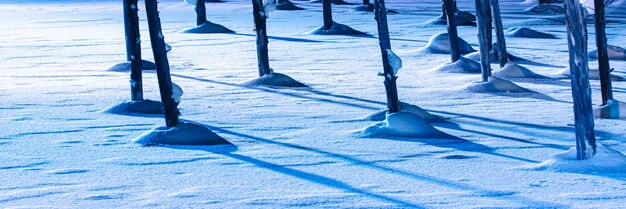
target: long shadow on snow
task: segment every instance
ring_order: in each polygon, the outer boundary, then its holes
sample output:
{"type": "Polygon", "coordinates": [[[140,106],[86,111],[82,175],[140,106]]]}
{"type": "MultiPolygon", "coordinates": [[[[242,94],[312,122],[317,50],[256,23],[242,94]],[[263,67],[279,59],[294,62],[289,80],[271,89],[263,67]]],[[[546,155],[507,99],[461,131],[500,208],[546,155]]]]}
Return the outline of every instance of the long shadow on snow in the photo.
{"type": "MultiPolygon", "coordinates": [[[[314,43],[329,42],[327,41],[314,40],[308,39],[294,38],[286,37],[272,36],[268,36],[268,39],[280,40],[282,41],[297,42],[314,43]]],[[[256,35],[250,34],[235,33],[227,35],[236,35],[250,37],[256,37],[256,35]]]]}
{"type": "MultiPolygon", "coordinates": [[[[448,187],[477,193],[489,197],[513,201],[526,205],[530,204],[534,206],[549,207],[565,207],[562,205],[558,205],[547,202],[543,202],[537,201],[520,196],[515,196],[515,194],[510,192],[485,189],[471,185],[447,181],[447,180],[421,174],[417,174],[378,164],[374,162],[368,162],[348,156],[290,143],[275,141],[263,138],[227,130],[218,127],[206,126],[213,130],[225,134],[249,139],[260,142],[277,145],[290,148],[307,151],[346,161],[358,165],[366,166],[372,169],[386,172],[411,178],[419,181],[423,181],[448,187]]],[[[416,205],[384,196],[367,192],[352,187],[342,182],[325,177],[288,168],[275,164],[258,160],[245,156],[229,153],[221,153],[226,156],[252,163],[261,167],[310,181],[328,186],[362,194],[388,201],[399,205],[417,207],[416,205]]],[[[461,148],[460,144],[454,145],[450,145],[438,144],[438,146],[454,146],[462,150],[467,148],[461,148]]],[[[480,149],[492,149],[487,148],[483,145],[473,144],[480,149]]]]}

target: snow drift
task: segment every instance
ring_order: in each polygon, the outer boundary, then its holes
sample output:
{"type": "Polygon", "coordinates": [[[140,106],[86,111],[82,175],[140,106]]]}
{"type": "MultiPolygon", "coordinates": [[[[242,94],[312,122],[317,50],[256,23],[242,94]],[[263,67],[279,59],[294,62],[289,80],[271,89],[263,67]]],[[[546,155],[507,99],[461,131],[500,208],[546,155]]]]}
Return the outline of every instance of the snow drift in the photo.
{"type": "MultiPolygon", "coordinates": [[[[430,53],[445,54],[450,54],[451,52],[450,45],[450,41],[448,33],[440,33],[432,36],[429,40],[425,47],[418,50],[421,51],[430,53]]],[[[477,51],[472,48],[470,44],[461,38],[458,38],[460,53],[465,54],[477,51]]]]}

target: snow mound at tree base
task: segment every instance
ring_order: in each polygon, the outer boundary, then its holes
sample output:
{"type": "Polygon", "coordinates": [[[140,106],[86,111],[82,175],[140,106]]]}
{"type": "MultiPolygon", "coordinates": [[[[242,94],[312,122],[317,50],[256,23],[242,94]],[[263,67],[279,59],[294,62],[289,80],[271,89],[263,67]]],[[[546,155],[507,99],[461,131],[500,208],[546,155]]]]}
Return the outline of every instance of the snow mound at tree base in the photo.
{"type": "Polygon", "coordinates": [[[510,61],[511,62],[507,62],[503,68],[499,70],[494,72],[493,75],[494,76],[501,78],[548,78],[548,77],[540,75],[526,68],[515,63],[510,61]]]}
{"type": "Polygon", "coordinates": [[[362,130],[357,133],[362,137],[391,136],[401,137],[422,138],[449,138],[450,136],[436,129],[425,120],[419,116],[408,112],[396,112],[398,113],[387,114],[385,120],[370,126],[362,130]]]}
{"type": "Polygon", "coordinates": [[[334,22],[331,28],[327,30],[325,30],[323,26],[320,27],[311,31],[307,32],[307,34],[316,35],[342,35],[363,36],[368,36],[368,34],[364,32],[358,31],[346,25],[334,22]]]}
{"type": "Polygon", "coordinates": [[[132,141],[144,145],[219,145],[230,144],[230,143],[204,126],[197,124],[185,122],[180,122],[178,125],[170,128],[162,127],[155,128],[141,135],[132,141]]]}
{"type": "Polygon", "coordinates": [[[608,100],[606,105],[598,107],[599,108],[594,109],[594,117],[598,118],[611,119],[626,119],[626,103],[621,102],[614,100],[608,100]]]}
{"type": "Polygon", "coordinates": [[[479,73],[481,72],[481,68],[480,63],[477,62],[466,58],[464,57],[460,57],[460,59],[455,62],[449,63],[436,67],[433,71],[434,72],[458,73],[479,73]]]}
{"type": "Polygon", "coordinates": [[[558,39],[557,37],[551,34],[538,31],[529,28],[523,27],[520,27],[516,28],[512,28],[506,31],[505,34],[508,37],[519,37],[528,38],[547,39],[558,39]]]}
{"type": "Polygon", "coordinates": [[[276,5],[275,9],[278,10],[288,11],[305,10],[302,8],[297,6],[291,2],[286,0],[283,0],[280,4],[276,4],[276,5]]]}
{"type": "MultiPolygon", "coordinates": [[[[440,33],[431,37],[425,47],[418,50],[419,51],[428,53],[445,54],[451,54],[450,47],[450,39],[448,33],[440,33]]],[[[472,48],[470,44],[461,38],[458,38],[459,45],[459,49],[461,54],[465,54],[477,51],[472,48]]]]}
{"type": "Polygon", "coordinates": [[[126,101],[118,103],[109,107],[103,111],[105,113],[123,115],[129,115],[133,116],[142,115],[146,114],[154,116],[159,116],[163,115],[162,103],[157,101],[149,100],[140,100],[138,101],[126,101]]]}
{"type": "MultiPolygon", "coordinates": [[[[550,76],[550,77],[560,79],[569,79],[571,76],[570,68],[568,67],[567,67],[550,76]]],[[[592,80],[599,80],[600,78],[600,73],[598,69],[589,69],[589,79],[592,80]]],[[[618,81],[622,81],[626,80],[626,79],[620,76],[610,74],[611,80],[618,81]]]]}
{"type": "MultiPolygon", "coordinates": [[[[407,104],[409,103],[400,102],[400,112],[412,113],[412,114],[416,115],[429,122],[441,122],[445,120],[439,116],[431,114],[425,110],[415,105],[407,104]]],[[[385,120],[386,117],[388,112],[388,109],[384,109],[376,112],[364,118],[366,119],[363,120],[376,121],[380,121],[385,120]]]]}
{"type": "MultiPolygon", "coordinates": [[[[125,62],[116,64],[107,69],[107,71],[116,72],[130,72],[132,68],[130,60],[129,62],[125,62]]],[[[156,70],[156,66],[155,63],[149,61],[143,60],[141,60],[142,70],[156,70]]]]}
{"type": "MultiPolygon", "coordinates": [[[[624,48],[617,46],[609,45],[607,46],[608,58],[611,60],[626,60],[626,51],[624,48]]],[[[598,58],[598,54],[597,49],[593,49],[595,50],[591,50],[588,54],[589,58],[593,60],[597,60],[598,58]]]]}
{"type": "MultiPolygon", "coordinates": [[[[197,4],[197,0],[184,0],[187,4],[195,6],[197,4]]],[[[205,2],[210,3],[224,3],[224,1],[222,0],[204,0],[205,2]]]]}
{"type": "Polygon", "coordinates": [[[519,86],[509,81],[502,79],[496,77],[490,76],[487,82],[479,82],[470,84],[464,88],[465,90],[476,93],[482,93],[503,92],[533,92],[528,89],[519,86]]]}
{"type": "Polygon", "coordinates": [[[626,156],[618,151],[598,145],[597,147],[595,156],[590,159],[584,160],[577,160],[577,152],[576,147],[557,155],[550,159],[540,163],[515,167],[516,169],[529,170],[548,170],[561,172],[584,173],[626,173],[626,156]]]}
{"type": "Polygon", "coordinates": [[[221,25],[213,23],[209,21],[206,21],[206,22],[198,26],[182,30],[181,32],[186,33],[204,34],[211,33],[233,33],[235,32],[221,25]]]}
{"type": "MultiPolygon", "coordinates": [[[[457,10],[455,14],[455,24],[458,26],[475,26],[477,25],[476,21],[476,17],[470,13],[457,10]]],[[[427,25],[447,25],[447,17],[443,14],[441,14],[441,15],[426,22],[427,25]]]]}
{"type": "MultiPolygon", "coordinates": [[[[349,3],[342,0],[331,0],[332,5],[333,4],[340,5],[352,5],[352,3],[349,3]]],[[[312,1],[308,1],[311,3],[322,3],[322,0],[310,0],[312,1]]]]}
{"type": "Polygon", "coordinates": [[[268,86],[289,87],[308,87],[308,86],[284,74],[278,73],[270,73],[255,79],[246,82],[241,85],[244,86],[268,86]]]}
{"type": "Polygon", "coordinates": [[[375,8],[373,4],[370,3],[366,5],[360,5],[354,8],[355,11],[365,11],[370,12],[374,11],[375,8]]]}
{"type": "MultiPolygon", "coordinates": [[[[499,63],[500,61],[499,48],[497,43],[494,43],[489,53],[490,61],[492,63],[499,63]]],[[[480,51],[476,51],[463,56],[465,57],[472,60],[479,62],[481,58],[480,51]]],[[[508,60],[511,61],[526,61],[526,59],[513,55],[507,51],[508,55],[508,60]]]]}
{"type": "Polygon", "coordinates": [[[563,14],[564,12],[564,8],[560,6],[548,4],[539,4],[541,5],[536,5],[528,8],[524,10],[524,12],[534,14],[555,14],[553,15],[559,14],[563,14]]]}

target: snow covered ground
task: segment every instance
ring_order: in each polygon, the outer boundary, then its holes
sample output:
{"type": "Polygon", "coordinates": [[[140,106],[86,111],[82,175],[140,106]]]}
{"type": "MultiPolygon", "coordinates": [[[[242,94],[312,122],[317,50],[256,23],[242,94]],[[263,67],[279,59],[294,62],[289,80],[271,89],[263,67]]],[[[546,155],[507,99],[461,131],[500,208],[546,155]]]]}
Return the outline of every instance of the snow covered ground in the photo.
{"type": "MultiPolygon", "coordinates": [[[[523,166],[552,159],[575,145],[570,85],[568,80],[546,79],[509,79],[533,93],[471,93],[463,89],[469,84],[480,80],[480,75],[432,71],[436,67],[449,61],[449,55],[419,52],[433,34],[445,32],[445,27],[422,24],[440,14],[440,0],[387,0],[388,7],[400,13],[388,16],[393,49],[405,62],[398,79],[400,100],[421,107],[447,120],[432,124],[455,139],[426,139],[385,137],[361,138],[357,132],[375,123],[362,118],[386,107],[383,79],[376,74],[382,69],[373,13],[353,12],[351,6],[335,6],[334,20],[375,36],[370,37],[322,36],[304,34],[322,24],[320,4],[293,1],[305,11],[274,11],[268,20],[271,64],[275,71],[286,74],[311,87],[304,89],[254,87],[238,85],[257,77],[256,52],[250,1],[229,0],[225,3],[207,4],[209,20],[235,30],[237,34],[186,34],[177,31],[196,25],[192,6],[176,0],[160,0],[165,41],[173,47],[169,54],[173,79],[185,92],[180,105],[183,119],[205,124],[233,145],[208,147],[195,146],[143,147],[130,141],[165,121],[161,118],[120,116],[102,113],[108,106],[129,99],[128,73],[105,71],[108,67],[126,60],[120,1],[70,0],[42,1],[0,0],[0,208],[146,208],[396,208],[573,207],[623,208],[626,201],[626,172],[623,168],[612,173],[594,173],[587,170],[563,172],[546,169],[517,169],[523,166]]],[[[568,59],[564,25],[537,25],[554,22],[537,20],[549,16],[522,14],[521,0],[502,0],[504,23],[508,27],[526,27],[556,35],[559,39],[507,38],[510,53],[533,61],[517,63],[548,77],[566,67],[568,59]]],[[[604,147],[626,153],[626,120],[596,120],[597,135],[604,147]]],[[[626,48],[626,9],[607,7],[609,44],[626,48]]],[[[148,99],[159,100],[155,73],[144,73],[144,89],[148,99]]],[[[476,27],[459,26],[459,35],[477,49],[476,27]]],[[[144,13],[140,13],[145,60],[152,60],[144,13]]],[[[626,83],[615,81],[615,99],[626,102],[626,83]]],[[[613,61],[614,75],[626,76],[626,61],[613,61]]],[[[473,1],[459,0],[460,10],[473,12],[473,1]]],[[[599,83],[593,80],[593,102],[600,102],[599,83]]],[[[594,47],[594,36],[590,34],[590,50],[594,47]]]]}

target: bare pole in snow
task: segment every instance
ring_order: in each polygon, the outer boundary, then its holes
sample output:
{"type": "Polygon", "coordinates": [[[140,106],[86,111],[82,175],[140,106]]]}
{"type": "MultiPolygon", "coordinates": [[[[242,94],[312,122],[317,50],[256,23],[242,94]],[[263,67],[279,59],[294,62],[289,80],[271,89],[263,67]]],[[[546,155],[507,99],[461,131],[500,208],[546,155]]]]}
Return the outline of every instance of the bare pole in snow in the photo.
{"type": "Polygon", "coordinates": [[[394,113],[399,111],[399,105],[397,88],[396,83],[397,76],[394,73],[392,67],[389,62],[389,51],[391,48],[388,26],[387,21],[387,11],[384,0],[374,0],[375,4],[375,18],[377,21],[379,41],[380,47],[381,49],[384,71],[383,75],[385,79],[384,83],[387,95],[387,105],[390,113],[394,113]]]}
{"type": "Polygon", "coordinates": [[[499,0],[491,0],[491,4],[493,13],[493,21],[495,26],[496,32],[496,36],[499,49],[499,60],[500,58],[499,64],[501,68],[505,66],[505,65],[509,60],[509,56],[507,51],[506,42],[504,35],[504,31],[502,21],[499,3],[499,0]]]}
{"type": "Polygon", "coordinates": [[[455,17],[455,4],[454,0],[442,0],[442,6],[445,16],[446,14],[447,25],[447,29],[449,37],[450,42],[451,62],[455,62],[459,60],[461,55],[459,45],[458,35],[455,17]]]}
{"type": "Polygon", "coordinates": [[[137,4],[138,0],[123,0],[125,34],[127,54],[127,58],[131,63],[130,81],[131,85],[131,101],[139,101],[143,100],[142,80],[141,45],[139,25],[138,9],[137,4]]]}
{"type": "Polygon", "coordinates": [[[197,24],[198,26],[201,25],[207,21],[206,14],[206,4],[204,0],[197,0],[196,7],[195,5],[195,10],[197,17],[197,24]]]}
{"type": "Polygon", "coordinates": [[[332,12],[332,8],[331,1],[329,0],[324,0],[322,1],[323,5],[323,19],[324,23],[323,26],[323,30],[329,30],[331,29],[333,25],[332,12]]]}
{"type": "Polygon", "coordinates": [[[487,82],[489,77],[491,76],[490,57],[489,55],[491,38],[492,27],[490,17],[490,9],[489,0],[475,0],[476,10],[477,14],[478,28],[478,36],[480,52],[480,56],[482,76],[482,82],[487,82]]]}
{"type": "Polygon", "coordinates": [[[571,77],[572,94],[574,103],[574,111],[575,121],[576,139],[577,159],[581,160],[590,159],[595,155],[596,149],[596,142],[594,130],[594,120],[592,111],[591,90],[588,75],[587,37],[586,18],[580,3],[578,0],[565,0],[565,19],[567,24],[569,56],[569,61],[571,77]]]}
{"type": "Polygon", "coordinates": [[[610,66],[608,57],[607,46],[606,28],[605,3],[603,0],[594,0],[595,14],[595,21],[596,43],[598,55],[598,59],[600,78],[601,89],[602,99],[602,105],[606,105],[608,101],[613,99],[612,85],[610,77],[610,66]]]}
{"type": "Polygon", "coordinates": [[[259,72],[259,76],[263,76],[272,72],[269,65],[268,44],[268,38],[266,28],[266,18],[263,4],[262,0],[252,0],[253,10],[253,14],[256,34],[257,46],[257,55],[259,72]]]}
{"type": "Polygon", "coordinates": [[[163,106],[163,110],[165,117],[166,125],[168,128],[176,126],[179,122],[177,105],[172,96],[172,84],[168,59],[167,56],[166,46],[162,32],[158,9],[157,0],[145,0],[147,17],[150,35],[151,44],[157,70],[157,75],[161,99],[163,106]]]}

